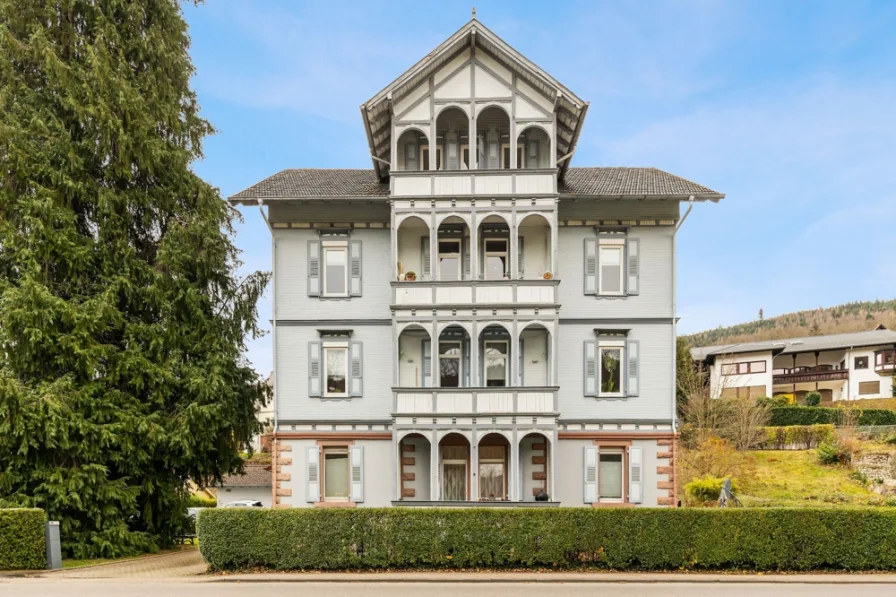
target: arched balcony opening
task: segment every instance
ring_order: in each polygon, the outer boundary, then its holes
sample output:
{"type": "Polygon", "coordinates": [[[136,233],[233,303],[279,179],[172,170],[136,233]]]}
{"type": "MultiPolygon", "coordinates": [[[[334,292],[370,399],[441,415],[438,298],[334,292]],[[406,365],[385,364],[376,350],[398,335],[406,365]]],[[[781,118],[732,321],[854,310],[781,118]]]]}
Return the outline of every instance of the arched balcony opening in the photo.
{"type": "Polygon", "coordinates": [[[509,478],[511,453],[509,441],[503,435],[496,433],[491,433],[482,437],[478,445],[478,501],[507,501],[510,495],[509,478]]]}
{"type": "Polygon", "coordinates": [[[430,251],[429,242],[429,226],[424,220],[413,215],[401,221],[396,232],[397,242],[398,260],[396,266],[397,280],[423,280],[431,278],[429,256],[430,251]]]}
{"type": "Polygon", "coordinates": [[[496,106],[491,106],[478,113],[476,120],[477,148],[477,163],[479,169],[495,170],[505,168],[510,168],[511,163],[510,150],[510,120],[506,111],[496,106]]]}
{"type": "Polygon", "coordinates": [[[554,275],[552,264],[552,230],[549,221],[540,214],[529,214],[520,221],[517,228],[518,236],[517,248],[518,254],[518,278],[523,279],[551,279],[554,275]]]}
{"type": "Polygon", "coordinates": [[[440,112],[436,120],[436,155],[434,161],[429,157],[425,160],[431,163],[430,170],[465,170],[470,168],[469,141],[470,119],[466,113],[457,107],[449,107],[440,112]]]}
{"type": "Polygon", "coordinates": [[[477,232],[477,236],[479,240],[479,270],[481,279],[490,280],[498,280],[511,279],[511,253],[510,228],[507,222],[499,215],[489,215],[480,222],[477,232]]]}
{"type": "Polygon", "coordinates": [[[529,126],[520,132],[517,141],[517,168],[522,169],[548,168],[552,167],[551,162],[551,158],[550,137],[540,126],[529,126]]]}
{"type": "Polygon", "coordinates": [[[554,471],[550,470],[551,456],[550,451],[552,447],[549,439],[543,434],[536,432],[532,432],[521,438],[519,444],[520,501],[535,501],[541,491],[548,495],[548,499],[542,501],[548,501],[554,498],[550,495],[552,490],[551,477],[554,471]]]}
{"type": "Polygon", "coordinates": [[[514,384],[511,377],[511,359],[515,357],[516,351],[512,346],[512,339],[510,333],[502,326],[493,324],[484,328],[479,335],[480,373],[481,385],[487,387],[508,387],[514,384]]]}
{"type": "MultiPolygon", "coordinates": [[[[444,388],[471,387],[470,340],[469,335],[464,328],[458,325],[452,325],[447,327],[440,333],[436,353],[437,362],[435,366],[435,373],[438,377],[438,386],[444,388]]],[[[429,356],[424,354],[424,360],[429,356]]]]}
{"type": "Polygon", "coordinates": [[[421,326],[413,325],[403,329],[398,338],[399,363],[398,368],[398,385],[405,388],[420,387],[432,387],[432,367],[430,355],[431,339],[429,332],[421,326]]]}
{"type": "Polygon", "coordinates": [[[553,354],[550,330],[541,324],[530,324],[519,333],[518,347],[519,359],[519,376],[521,386],[542,387],[551,386],[553,354]]]}
{"type": "Polygon", "coordinates": [[[403,437],[399,443],[398,465],[400,485],[400,494],[399,499],[403,501],[430,501],[431,457],[431,443],[424,435],[416,433],[412,433],[403,437]]]}
{"type": "Polygon", "coordinates": [[[397,148],[397,153],[396,170],[405,171],[421,171],[430,169],[429,160],[429,142],[427,136],[417,129],[410,129],[403,132],[398,139],[397,148]]]}
{"type": "Polygon", "coordinates": [[[470,444],[466,437],[458,433],[449,433],[439,441],[439,460],[440,500],[445,501],[470,501],[471,476],[470,444]]]}
{"type": "MultiPolygon", "coordinates": [[[[435,263],[437,268],[435,278],[440,281],[457,281],[470,279],[471,275],[470,264],[470,232],[469,227],[463,219],[457,216],[450,216],[441,222],[437,231],[437,241],[436,245],[437,253],[435,263]]],[[[428,251],[424,248],[425,253],[424,260],[428,258],[428,251]]]]}

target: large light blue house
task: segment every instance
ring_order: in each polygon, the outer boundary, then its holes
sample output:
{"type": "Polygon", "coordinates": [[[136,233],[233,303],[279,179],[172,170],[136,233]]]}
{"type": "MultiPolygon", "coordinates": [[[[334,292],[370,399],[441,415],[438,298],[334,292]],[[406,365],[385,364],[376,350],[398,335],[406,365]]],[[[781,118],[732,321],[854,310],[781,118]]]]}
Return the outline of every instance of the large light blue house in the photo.
{"type": "Polygon", "coordinates": [[[274,505],[280,507],[326,507],[466,505],[658,506],[675,504],[675,238],[682,220],[681,204],[723,199],[719,192],[653,168],[571,168],[588,104],[474,19],[360,107],[373,170],[283,170],[230,198],[236,204],[261,206],[271,228],[274,255],[275,459],[274,505]]]}

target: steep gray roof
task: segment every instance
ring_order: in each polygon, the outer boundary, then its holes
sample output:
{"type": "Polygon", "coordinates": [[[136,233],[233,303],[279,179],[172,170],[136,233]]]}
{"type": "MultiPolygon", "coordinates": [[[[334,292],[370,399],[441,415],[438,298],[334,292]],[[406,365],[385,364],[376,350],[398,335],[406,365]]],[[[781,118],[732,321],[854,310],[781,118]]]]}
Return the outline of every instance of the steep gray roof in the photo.
{"type": "Polygon", "coordinates": [[[896,345],[896,332],[884,329],[869,331],[820,336],[730,344],[695,348],[691,349],[692,359],[703,361],[714,356],[766,351],[773,351],[777,354],[788,354],[885,345],[896,345]]]}
{"type": "MultiPolygon", "coordinates": [[[[720,200],[724,195],[706,187],[655,168],[617,167],[569,168],[559,188],[560,194],[572,197],[687,197],[693,195],[698,199],[720,200]]],[[[258,199],[296,199],[387,198],[389,194],[389,183],[379,183],[373,169],[286,169],[228,198],[235,203],[251,203],[258,199]]]]}
{"type": "Polygon", "coordinates": [[[245,467],[245,475],[225,475],[222,480],[221,487],[272,487],[272,465],[268,464],[247,464],[245,467]]]}

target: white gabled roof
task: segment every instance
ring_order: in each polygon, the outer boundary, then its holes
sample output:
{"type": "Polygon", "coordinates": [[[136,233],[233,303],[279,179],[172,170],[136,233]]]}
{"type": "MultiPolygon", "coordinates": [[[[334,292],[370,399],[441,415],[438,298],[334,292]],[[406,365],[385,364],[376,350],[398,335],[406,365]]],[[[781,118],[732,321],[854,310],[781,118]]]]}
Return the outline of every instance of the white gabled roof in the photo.
{"type": "Polygon", "coordinates": [[[750,342],[695,348],[691,350],[692,358],[701,361],[717,356],[755,352],[771,351],[775,354],[793,354],[809,352],[836,350],[865,347],[892,345],[896,347],[896,332],[883,328],[869,331],[776,340],[750,342]]]}

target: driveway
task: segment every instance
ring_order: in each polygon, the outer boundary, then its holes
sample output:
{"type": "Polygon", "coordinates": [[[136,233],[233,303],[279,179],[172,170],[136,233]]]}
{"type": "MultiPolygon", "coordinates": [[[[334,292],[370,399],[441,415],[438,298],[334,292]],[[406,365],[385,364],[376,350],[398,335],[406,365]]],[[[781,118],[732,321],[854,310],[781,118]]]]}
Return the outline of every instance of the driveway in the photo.
{"type": "Polygon", "coordinates": [[[55,579],[166,579],[191,577],[206,573],[207,567],[198,549],[187,549],[174,553],[151,556],[146,556],[120,562],[44,573],[42,578],[55,579]]]}

